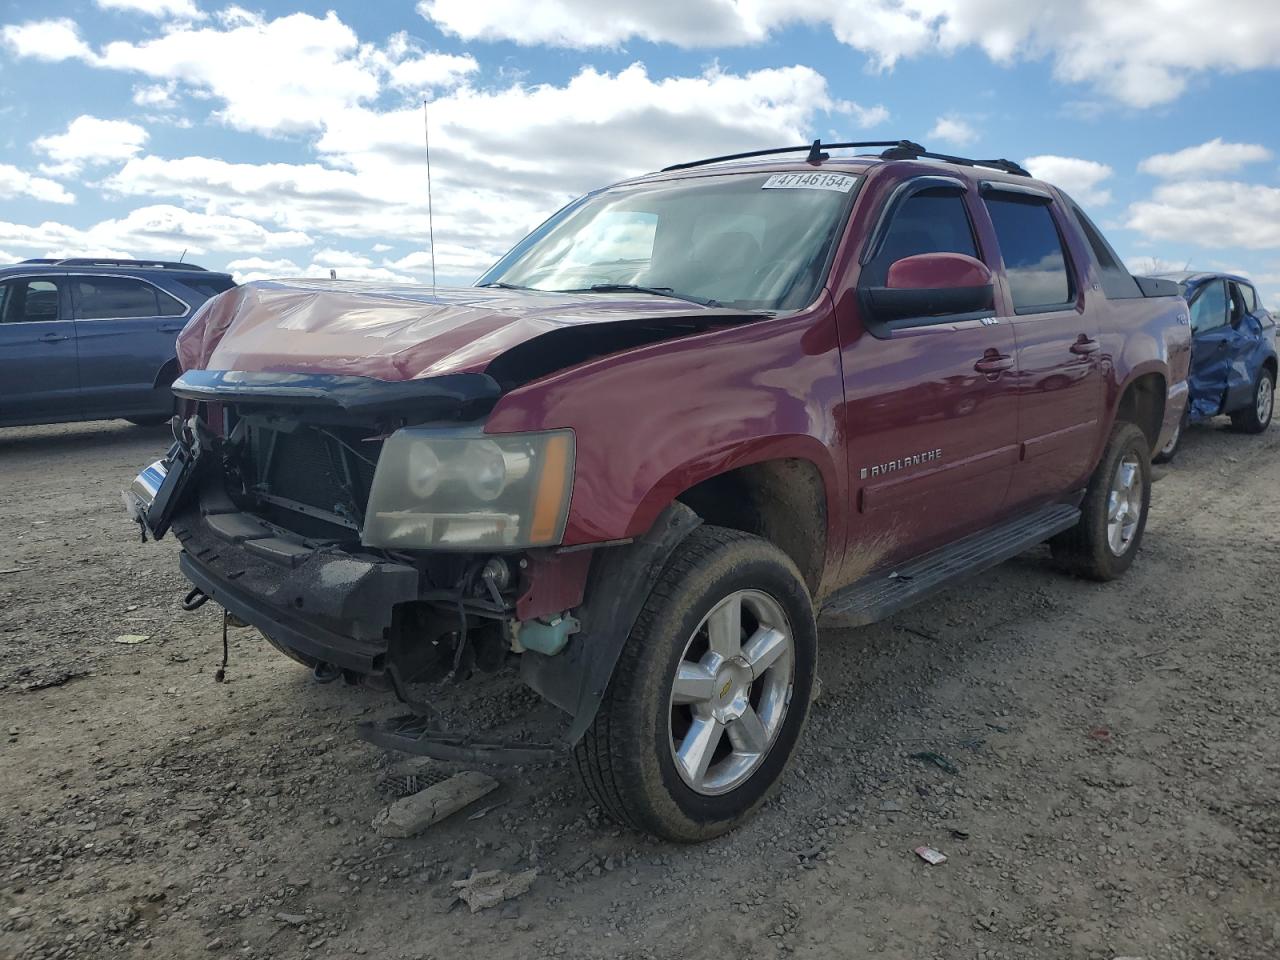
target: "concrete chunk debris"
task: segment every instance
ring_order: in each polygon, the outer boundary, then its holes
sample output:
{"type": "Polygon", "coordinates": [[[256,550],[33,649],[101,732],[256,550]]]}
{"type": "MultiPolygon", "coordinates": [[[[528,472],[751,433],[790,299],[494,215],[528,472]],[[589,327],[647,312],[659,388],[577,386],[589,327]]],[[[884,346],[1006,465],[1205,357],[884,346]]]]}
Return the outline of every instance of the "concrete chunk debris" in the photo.
{"type": "Polygon", "coordinates": [[[923,860],[931,865],[937,865],[944,862],[948,859],[946,855],[935,849],[927,846],[916,847],[914,852],[923,860]]]}
{"type": "Polygon", "coordinates": [[[384,837],[405,838],[417,835],[435,823],[460,810],[496,789],[500,785],[496,779],[477,771],[464,771],[421,791],[396,801],[376,815],[372,824],[376,834],[384,837]]]}
{"type": "Polygon", "coordinates": [[[472,913],[518,897],[528,891],[538,873],[537,868],[531,868],[515,875],[499,870],[492,870],[472,873],[467,879],[453,882],[452,887],[458,891],[457,897],[467,904],[472,913]]]}

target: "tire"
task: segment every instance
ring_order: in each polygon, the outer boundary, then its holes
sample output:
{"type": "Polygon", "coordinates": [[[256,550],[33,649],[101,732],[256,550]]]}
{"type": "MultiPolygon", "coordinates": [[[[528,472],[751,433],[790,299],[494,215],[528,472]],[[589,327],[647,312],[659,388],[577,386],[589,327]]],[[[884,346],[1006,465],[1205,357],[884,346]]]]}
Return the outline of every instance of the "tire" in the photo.
{"type": "Polygon", "coordinates": [[[1181,446],[1184,435],[1188,425],[1189,412],[1185,411],[1177,426],[1174,435],[1164,447],[1153,455],[1152,464],[1167,464],[1173,460],[1181,446]]]}
{"type": "Polygon", "coordinates": [[[1076,526],[1053,538],[1050,543],[1053,556],[1071,572],[1086,578],[1101,581],[1115,580],[1128,569],[1140,547],[1148,515],[1151,489],[1150,441],[1140,428],[1131,423],[1119,422],[1114,427],[1100,462],[1089,482],[1081,507],[1082,515],[1076,526]],[[1122,514],[1113,528],[1110,522],[1113,494],[1122,514]],[[1127,487],[1121,474],[1122,466],[1128,475],[1127,487]]]}
{"type": "Polygon", "coordinates": [[[589,795],[612,820],[667,840],[696,843],[725,833],[746,819],[777,786],[803,729],[811,699],[816,651],[816,627],[811,599],[795,564],[778,548],[757,536],[705,525],[694,531],[677,549],[661,573],[626,642],[596,719],[574,751],[575,762],[589,795]],[[770,632],[774,628],[790,637],[789,649],[770,632]],[[720,660],[721,652],[732,652],[736,640],[741,655],[720,660]],[[742,621],[737,631],[732,629],[734,608],[742,621]],[[700,774],[694,756],[708,757],[700,774]],[[765,666],[755,673],[747,664],[752,660],[765,666]],[[695,751],[697,744],[710,744],[712,749],[695,751]],[[678,667],[682,680],[677,704],[678,667]]]}
{"type": "Polygon", "coordinates": [[[1233,427],[1239,431],[1252,434],[1261,433],[1267,429],[1273,416],[1275,399],[1275,375],[1270,369],[1263,367],[1255,383],[1249,406],[1231,413],[1233,427]]]}

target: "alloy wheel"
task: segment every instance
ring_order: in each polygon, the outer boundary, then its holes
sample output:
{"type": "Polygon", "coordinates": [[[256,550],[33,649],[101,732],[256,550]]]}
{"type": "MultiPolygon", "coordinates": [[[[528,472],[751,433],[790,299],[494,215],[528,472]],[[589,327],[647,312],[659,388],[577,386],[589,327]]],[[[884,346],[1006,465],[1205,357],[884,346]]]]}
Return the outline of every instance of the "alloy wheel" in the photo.
{"type": "Polygon", "coordinates": [[[1110,551],[1117,557],[1121,556],[1130,548],[1138,528],[1142,510],[1144,493],[1140,465],[1135,454],[1128,454],[1120,460],[1116,468],[1108,498],[1107,525],[1107,538],[1110,551]]]}
{"type": "Polygon", "coordinates": [[[682,781],[695,792],[705,795],[724,794],[744,784],[762,763],[781,730],[790,702],[794,670],[793,633],[780,604],[766,593],[742,589],[726,597],[707,614],[687,642],[677,669],[670,697],[669,739],[672,758],[682,781]]]}

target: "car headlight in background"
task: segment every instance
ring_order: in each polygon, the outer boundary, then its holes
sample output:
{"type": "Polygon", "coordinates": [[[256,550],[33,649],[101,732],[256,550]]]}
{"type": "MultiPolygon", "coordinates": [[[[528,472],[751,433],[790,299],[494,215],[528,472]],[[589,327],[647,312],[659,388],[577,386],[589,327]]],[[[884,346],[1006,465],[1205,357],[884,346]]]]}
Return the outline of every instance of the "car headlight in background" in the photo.
{"type": "Polygon", "coordinates": [[[383,443],[370,493],[362,538],[366,546],[405,549],[514,549],[558,544],[563,536],[570,498],[574,461],[574,435],[569,429],[534,433],[486,435],[477,431],[411,427],[396,431],[383,443]]]}

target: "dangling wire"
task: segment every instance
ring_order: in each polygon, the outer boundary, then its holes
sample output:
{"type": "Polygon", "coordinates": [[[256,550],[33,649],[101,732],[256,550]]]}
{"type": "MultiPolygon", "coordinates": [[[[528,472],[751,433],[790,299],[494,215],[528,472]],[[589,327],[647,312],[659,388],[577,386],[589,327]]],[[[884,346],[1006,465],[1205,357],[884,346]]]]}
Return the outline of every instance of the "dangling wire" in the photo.
{"type": "Polygon", "coordinates": [[[433,298],[436,294],[436,264],[434,252],[434,238],[431,169],[429,150],[429,136],[428,101],[424,98],[423,102],[424,122],[424,143],[426,162],[428,201],[429,231],[432,277],[432,286],[433,298]]]}
{"type": "Polygon", "coordinates": [[[215,674],[215,682],[222,684],[225,680],[229,657],[228,638],[228,625],[229,615],[227,610],[223,607],[222,616],[222,662],[215,674]]]}

